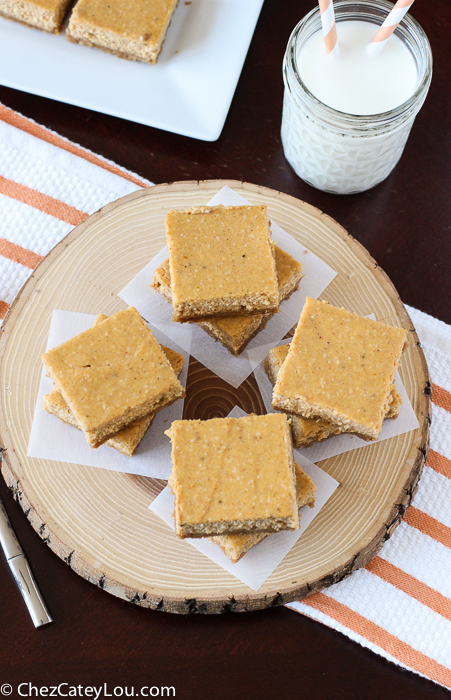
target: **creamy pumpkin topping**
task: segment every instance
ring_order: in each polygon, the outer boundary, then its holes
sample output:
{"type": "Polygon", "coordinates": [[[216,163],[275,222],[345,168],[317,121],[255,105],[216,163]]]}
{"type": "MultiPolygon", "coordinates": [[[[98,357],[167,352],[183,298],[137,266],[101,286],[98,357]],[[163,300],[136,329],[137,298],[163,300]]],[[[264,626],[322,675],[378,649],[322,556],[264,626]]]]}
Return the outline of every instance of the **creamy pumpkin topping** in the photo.
{"type": "MultiPolygon", "coordinates": [[[[198,323],[204,330],[235,354],[239,354],[252,337],[265,326],[266,322],[271,318],[271,313],[248,316],[235,316],[213,317],[198,323]]],[[[301,264],[290,255],[276,245],[274,245],[274,253],[279,294],[279,304],[288,297],[298,286],[299,282],[303,275],[301,264]]],[[[167,259],[155,270],[151,286],[163,296],[168,302],[172,304],[171,282],[169,260],[167,259]]]]}
{"type": "MultiPolygon", "coordinates": [[[[111,447],[128,456],[132,456],[151,424],[155,415],[153,412],[143,417],[136,419],[111,436],[105,443],[111,447]]],[[[43,406],[45,410],[66,422],[80,429],[78,424],[68,405],[59,391],[53,390],[44,397],[43,406]]],[[[169,348],[162,346],[161,347],[170,362],[177,377],[182,370],[184,362],[183,356],[169,348]]],[[[99,314],[94,321],[94,325],[101,323],[109,317],[103,314],[99,314]]]]}
{"type": "Polygon", "coordinates": [[[174,310],[174,320],[183,321],[202,317],[234,315],[246,315],[262,312],[278,311],[279,295],[274,258],[265,206],[219,207],[200,207],[185,211],[171,211],[166,216],[167,241],[169,252],[172,303],[174,310]]]}
{"type": "Polygon", "coordinates": [[[170,480],[170,485],[175,495],[175,514],[177,533],[182,536],[199,536],[237,532],[269,531],[281,529],[292,529],[298,526],[291,442],[288,423],[283,414],[270,414],[263,416],[250,416],[242,418],[219,418],[206,421],[174,421],[168,433],[172,442],[172,457],[173,469],[170,480]]]}
{"type": "Polygon", "coordinates": [[[45,354],[43,360],[55,384],[55,388],[60,391],[80,427],[85,433],[91,445],[98,442],[109,432],[116,432],[135,419],[160,409],[164,405],[184,395],[184,391],[160,345],[135,309],[130,308],[116,314],[45,354]]]}
{"type": "Polygon", "coordinates": [[[156,43],[159,39],[161,33],[167,24],[177,3],[172,0],[121,0],[78,0],[74,12],[77,21],[87,23],[92,27],[110,31],[129,38],[145,42],[156,43]]]}
{"type": "MultiPolygon", "coordinates": [[[[343,431],[339,426],[329,421],[312,418],[305,418],[296,414],[290,414],[290,418],[293,441],[296,447],[308,447],[315,442],[324,440],[343,431]]],[[[272,348],[264,362],[265,371],[271,383],[275,386],[280,369],[288,354],[291,345],[288,343],[283,345],[272,348]]],[[[394,384],[392,384],[389,402],[385,418],[395,418],[398,416],[400,407],[402,403],[401,397],[394,384]]]]}
{"type": "Polygon", "coordinates": [[[370,439],[376,439],[391,401],[390,397],[394,376],[406,339],[406,330],[365,318],[323,302],[307,298],[289,352],[279,372],[273,395],[273,406],[310,418],[315,417],[322,418],[370,439]]]}

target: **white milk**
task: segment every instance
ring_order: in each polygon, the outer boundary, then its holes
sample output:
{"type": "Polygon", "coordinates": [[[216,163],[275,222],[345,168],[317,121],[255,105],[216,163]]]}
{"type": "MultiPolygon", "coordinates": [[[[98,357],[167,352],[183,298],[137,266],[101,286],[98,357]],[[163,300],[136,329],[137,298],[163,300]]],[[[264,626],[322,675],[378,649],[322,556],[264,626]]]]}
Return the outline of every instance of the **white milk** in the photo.
{"type": "Polygon", "coordinates": [[[368,46],[374,36],[376,28],[373,24],[361,21],[341,21],[337,26],[339,49],[337,56],[325,54],[323,32],[316,32],[300,49],[297,54],[297,62],[299,75],[306,86],[315,97],[325,104],[339,111],[355,115],[371,115],[393,110],[412,96],[417,86],[418,79],[416,62],[411,52],[400,38],[393,35],[380,52],[373,56],[368,50],[368,46]]]}
{"type": "Polygon", "coordinates": [[[392,35],[378,55],[370,55],[366,48],[382,22],[381,11],[386,16],[388,3],[383,0],[368,0],[364,3],[352,3],[354,15],[350,15],[349,0],[339,0],[335,5],[339,51],[338,56],[326,55],[319,19],[319,10],[315,9],[296,27],[289,41],[284,61],[285,91],[281,133],[285,156],[297,174],[304,180],[319,189],[336,193],[354,193],[366,190],[385,179],[399,160],[415,117],[425,99],[432,75],[432,61],[429,43],[421,27],[408,15],[403,20],[410,31],[403,30],[402,38],[392,35]],[[359,12],[374,15],[374,21],[358,21],[359,12]],[[301,83],[318,99],[313,99],[301,83]],[[344,12],[346,19],[339,21],[344,12]]]}

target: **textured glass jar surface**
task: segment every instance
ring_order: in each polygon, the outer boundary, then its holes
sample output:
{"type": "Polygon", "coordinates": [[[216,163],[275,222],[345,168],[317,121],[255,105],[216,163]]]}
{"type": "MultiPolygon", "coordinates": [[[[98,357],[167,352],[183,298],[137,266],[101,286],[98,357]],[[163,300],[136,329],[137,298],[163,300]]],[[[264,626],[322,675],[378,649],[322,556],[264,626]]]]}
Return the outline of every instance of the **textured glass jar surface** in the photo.
{"type": "MultiPolygon", "coordinates": [[[[299,177],[318,189],[340,194],[349,194],[364,191],[376,185],[388,176],[400,158],[416,115],[424,101],[430,82],[432,70],[432,60],[429,44],[420,26],[410,18],[401,37],[412,52],[416,61],[419,76],[417,90],[411,98],[397,109],[382,115],[371,115],[360,117],[337,112],[316,99],[303,84],[301,76],[297,74],[295,56],[298,49],[320,26],[319,10],[314,10],[296,27],[289,41],[284,61],[284,77],[285,87],[281,135],[285,156],[299,177]]],[[[365,20],[380,24],[390,5],[384,0],[373,0],[365,5],[347,0],[335,3],[335,14],[337,21],[359,18],[360,10],[365,13],[365,20]]]]}
{"type": "Polygon", "coordinates": [[[413,117],[397,130],[373,136],[360,137],[334,133],[304,113],[294,101],[289,92],[285,89],[283,108],[281,137],[285,156],[297,175],[306,182],[321,190],[341,194],[350,194],[367,190],[385,179],[393,169],[401,156],[414,119],[413,117]]]}

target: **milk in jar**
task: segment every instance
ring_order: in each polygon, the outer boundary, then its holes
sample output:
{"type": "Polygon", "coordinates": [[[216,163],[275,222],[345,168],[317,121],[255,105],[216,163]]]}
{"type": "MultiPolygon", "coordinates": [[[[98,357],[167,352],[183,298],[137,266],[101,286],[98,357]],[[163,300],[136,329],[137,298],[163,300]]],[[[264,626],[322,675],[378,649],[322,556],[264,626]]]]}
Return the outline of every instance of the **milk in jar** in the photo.
{"type": "Polygon", "coordinates": [[[374,0],[364,3],[342,0],[334,4],[339,48],[337,55],[326,54],[318,9],[311,12],[295,29],[290,39],[284,61],[285,91],[282,124],[282,139],[285,155],[297,174],[305,181],[320,189],[337,193],[353,193],[365,190],[384,180],[399,160],[415,117],[426,96],[432,74],[432,59],[429,44],[420,26],[408,14],[380,52],[372,56],[367,47],[392,5],[384,0],[374,0]]]}

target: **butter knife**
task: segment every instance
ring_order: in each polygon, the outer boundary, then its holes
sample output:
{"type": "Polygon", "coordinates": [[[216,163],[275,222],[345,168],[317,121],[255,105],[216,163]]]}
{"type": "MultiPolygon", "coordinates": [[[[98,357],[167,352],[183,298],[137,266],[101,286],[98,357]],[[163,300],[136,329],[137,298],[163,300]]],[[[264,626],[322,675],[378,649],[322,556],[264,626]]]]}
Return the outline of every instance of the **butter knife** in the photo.
{"type": "Polygon", "coordinates": [[[0,500],[0,543],[5,554],[8,563],[17,584],[22,594],[35,627],[38,627],[53,621],[39,591],[28,562],[20,544],[13,530],[2,501],[0,500]]]}

